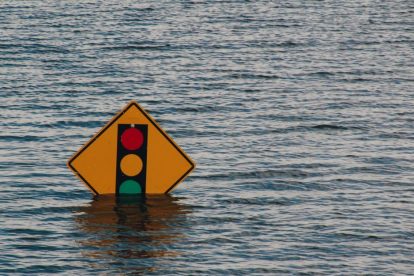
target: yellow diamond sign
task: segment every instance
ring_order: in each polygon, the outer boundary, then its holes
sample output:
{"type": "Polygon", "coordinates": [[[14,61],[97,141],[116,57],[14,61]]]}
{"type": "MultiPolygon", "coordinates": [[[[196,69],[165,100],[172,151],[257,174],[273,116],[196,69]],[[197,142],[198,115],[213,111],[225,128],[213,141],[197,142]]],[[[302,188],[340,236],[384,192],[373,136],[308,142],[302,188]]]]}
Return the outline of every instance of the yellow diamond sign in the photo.
{"type": "Polygon", "coordinates": [[[194,168],[195,164],[175,142],[168,136],[148,113],[143,110],[136,102],[132,101],[105,126],[68,161],[68,166],[90,189],[95,194],[162,194],[171,192],[194,168]]]}

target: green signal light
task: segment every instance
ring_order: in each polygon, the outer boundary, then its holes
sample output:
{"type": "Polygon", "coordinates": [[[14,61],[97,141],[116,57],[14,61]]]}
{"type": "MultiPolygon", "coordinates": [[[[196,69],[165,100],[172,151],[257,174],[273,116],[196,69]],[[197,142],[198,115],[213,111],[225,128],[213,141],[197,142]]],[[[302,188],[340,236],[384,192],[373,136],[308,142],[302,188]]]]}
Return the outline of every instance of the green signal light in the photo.
{"type": "Polygon", "coordinates": [[[141,194],[142,192],[141,186],[140,186],[138,182],[135,181],[130,179],[131,180],[127,180],[122,183],[119,189],[119,193],[122,194],[141,194]]]}

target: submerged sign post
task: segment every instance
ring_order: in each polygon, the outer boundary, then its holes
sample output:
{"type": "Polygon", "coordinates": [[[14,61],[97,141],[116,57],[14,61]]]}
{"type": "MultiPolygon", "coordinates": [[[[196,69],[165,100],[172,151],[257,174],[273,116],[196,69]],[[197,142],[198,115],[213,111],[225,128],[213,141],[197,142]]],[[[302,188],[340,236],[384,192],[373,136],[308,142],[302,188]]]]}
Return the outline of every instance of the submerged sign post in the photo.
{"type": "Polygon", "coordinates": [[[95,194],[163,194],[168,193],[194,169],[195,164],[175,142],[160,127],[150,115],[139,106],[136,102],[132,101],[68,161],[68,166],[89,188],[95,194]]]}

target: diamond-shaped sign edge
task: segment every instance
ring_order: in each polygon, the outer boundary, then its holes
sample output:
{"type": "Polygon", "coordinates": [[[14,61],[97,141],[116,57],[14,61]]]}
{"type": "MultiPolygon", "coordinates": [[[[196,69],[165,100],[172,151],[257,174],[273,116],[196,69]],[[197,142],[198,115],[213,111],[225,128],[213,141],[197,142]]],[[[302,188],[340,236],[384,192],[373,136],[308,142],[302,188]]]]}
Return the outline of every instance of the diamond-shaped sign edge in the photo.
{"type": "Polygon", "coordinates": [[[135,106],[156,128],[173,146],[191,165],[191,167],[164,193],[167,194],[171,191],[191,173],[195,168],[195,162],[189,157],[185,153],[175,142],[158,124],[136,101],[131,101],[114,117],[99,131],[83,146],[71,157],[67,163],[67,165],[72,172],[84,182],[95,195],[100,195],[76,169],[71,163],[96,140],[124,114],[128,110],[133,106],[135,106]]]}

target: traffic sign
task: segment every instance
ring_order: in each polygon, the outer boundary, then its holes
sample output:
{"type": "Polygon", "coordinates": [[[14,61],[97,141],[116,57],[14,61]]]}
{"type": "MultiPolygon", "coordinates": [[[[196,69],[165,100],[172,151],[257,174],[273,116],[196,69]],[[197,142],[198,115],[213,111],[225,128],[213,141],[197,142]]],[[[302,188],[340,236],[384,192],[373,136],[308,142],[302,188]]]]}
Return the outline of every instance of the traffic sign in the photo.
{"type": "Polygon", "coordinates": [[[95,194],[162,194],[171,192],[194,168],[195,164],[185,153],[142,107],[138,105],[135,101],[131,101],[128,105],[107,124],[68,161],[68,166],[88,187],[95,194]]]}

